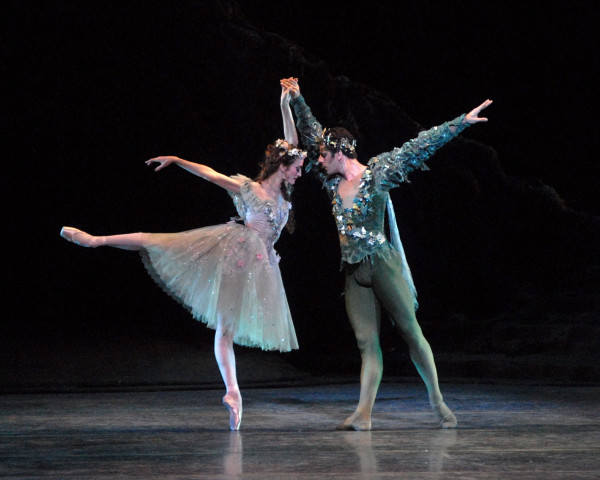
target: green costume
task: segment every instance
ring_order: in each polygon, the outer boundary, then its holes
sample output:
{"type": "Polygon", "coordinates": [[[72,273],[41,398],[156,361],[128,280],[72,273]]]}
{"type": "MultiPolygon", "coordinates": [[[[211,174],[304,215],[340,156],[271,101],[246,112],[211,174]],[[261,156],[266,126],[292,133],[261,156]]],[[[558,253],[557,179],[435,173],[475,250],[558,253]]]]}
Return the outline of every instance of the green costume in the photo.
{"type": "MultiPolygon", "coordinates": [[[[389,259],[392,250],[397,250],[401,255],[404,264],[403,275],[413,295],[416,304],[416,294],[397,231],[388,191],[406,181],[409,173],[417,169],[428,170],[424,162],[440,148],[464,130],[469,124],[463,124],[464,114],[451,121],[419,133],[418,137],[407,142],[401,147],[371,158],[361,179],[359,189],[351,208],[343,208],[338,192],[339,183],[342,179],[339,175],[328,178],[321,174],[321,179],[332,201],[332,210],[337,226],[343,262],[347,264],[355,264],[379,255],[389,259]],[[386,204],[390,213],[392,242],[388,242],[384,230],[384,220],[386,204]],[[450,131],[451,126],[456,128],[454,132],[450,131]]],[[[312,114],[303,97],[300,96],[291,102],[297,117],[297,125],[302,135],[302,141],[309,150],[309,160],[314,164],[318,158],[318,151],[315,147],[324,130],[312,114]]]]}
{"type": "MultiPolygon", "coordinates": [[[[432,407],[443,404],[432,354],[429,345],[423,336],[415,316],[417,306],[416,293],[398,234],[388,192],[407,180],[408,174],[417,169],[428,170],[424,162],[440,148],[470,125],[463,122],[464,114],[453,120],[421,133],[401,147],[370,159],[360,181],[359,187],[351,208],[344,208],[338,190],[342,177],[338,175],[330,177],[319,174],[332,202],[332,212],[336,221],[346,279],[345,286],[346,309],[357,338],[363,359],[361,397],[357,411],[368,412],[369,418],[382,372],[381,350],[379,344],[380,304],[392,316],[394,324],[409,346],[413,362],[428,387],[432,407]],[[385,236],[384,223],[386,205],[389,212],[392,243],[385,236]]],[[[324,129],[312,114],[303,97],[299,96],[290,102],[295,112],[302,141],[309,153],[309,159],[313,165],[318,161],[318,145],[324,129]]],[[[352,424],[352,429],[370,429],[370,419],[368,425],[352,424]]]]}

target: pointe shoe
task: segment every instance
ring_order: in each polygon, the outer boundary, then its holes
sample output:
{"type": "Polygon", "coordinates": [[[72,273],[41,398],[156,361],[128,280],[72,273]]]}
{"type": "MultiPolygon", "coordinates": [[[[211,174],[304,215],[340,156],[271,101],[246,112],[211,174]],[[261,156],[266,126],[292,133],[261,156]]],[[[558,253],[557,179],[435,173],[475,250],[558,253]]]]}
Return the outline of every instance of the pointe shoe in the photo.
{"type": "Polygon", "coordinates": [[[73,227],[63,226],[60,232],[60,236],[71,242],[76,244],[80,246],[89,247],[95,247],[94,237],[87,233],[73,227]]]}
{"type": "Polygon", "coordinates": [[[432,407],[438,419],[441,429],[449,429],[456,428],[457,424],[457,420],[455,416],[446,404],[443,401],[432,407]]]}
{"type": "Polygon", "coordinates": [[[235,401],[230,395],[225,395],[222,400],[229,412],[230,418],[230,429],[233,431],[238,431],[240,427],[242,416],[242,404],[241,397],[239,398],[239,402],[235,401]]]}
{"type": "Polygon", "coordinates": [[[345,420],[336,427],[336,430],[340,430],[349,431],[353,430],[356,431],[371,431],[371,420],[365,420],[356,415],[352,415],[345,420]]]}

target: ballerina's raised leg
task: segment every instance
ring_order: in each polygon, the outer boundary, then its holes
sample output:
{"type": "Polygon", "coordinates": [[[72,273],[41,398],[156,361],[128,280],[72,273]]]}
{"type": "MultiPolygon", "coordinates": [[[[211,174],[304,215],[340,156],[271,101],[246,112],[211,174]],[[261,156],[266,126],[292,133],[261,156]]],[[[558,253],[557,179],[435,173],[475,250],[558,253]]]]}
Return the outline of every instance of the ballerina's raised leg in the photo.
{"type": "MultiPolygon", "coordinates": [[[[233,338],[222,327],[220,322],[215,334],[214,353],[227,391],[223,399],[223,403],[229,411],[230,417],[230,430],[239,430],[242,417],[242,399],[237,382],[235,357],[233,347],[233,338]]],[[[129,250],[140,250],[149,244],[149,234],[143,233],[135,233],[105,236],[95,236],[73,227],[65,227],[61,229],[60,235],[67,240],[81,246],[95,248],[101,246],[107,246],[129,250]]]]}
{"type": "Polygon", "coordinates": [[[135,233],[124,234],[105,236],[95,236],[73,227],[63,226],[59,234],[67,240],[80,246],[95,248],[101,246],[108,246],[121,249],[137,251],[141,249],[149,244],[149,234],[139,232],[135,233]]]}
{"type": "MultiPolygon", "coordinates": [[[[223,399],[223,403],[229,411],[230,417],[230,430],[239,430],[242,417],[242,400],[237,381],[235,357],[233,347],[233,337],[222,328],[220,321],[215,334],[214,354],[226,387],[226,393],[223,399]]],[[[95,248],[101,246],[108,246],[128,250],[140,250],[148,245],[151,234],[143,233],[134,233],[105,236],[94,236],[73,227],[62,227],[60,235],[67,240],[81,246],[95,248]]]]}

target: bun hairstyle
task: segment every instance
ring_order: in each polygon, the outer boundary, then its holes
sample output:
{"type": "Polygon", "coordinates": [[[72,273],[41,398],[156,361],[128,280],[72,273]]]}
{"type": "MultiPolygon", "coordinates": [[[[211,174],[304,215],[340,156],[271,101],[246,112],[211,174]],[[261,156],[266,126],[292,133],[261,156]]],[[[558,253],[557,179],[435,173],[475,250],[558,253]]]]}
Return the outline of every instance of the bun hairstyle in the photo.
{"type": "MultiPolygon", "coordinates": [[[[276,172],[280,166],[289,167],[300,158],[306,158],[306,152],[299,149],[285,140],[279,139],[272,144],[268,145],[265,151],[264,159],[259,165],[261,169],[255,180],[260,183],[268,178],[276,172]]],[[[281,193],[283,198],[287,201],[291,201],[291,195],[294,187],[284,180],[281,184],[281,193]]],[[[290,210],[286,228],[290,233],[294,231],[295,223],[292,210],[290,210]]]]}

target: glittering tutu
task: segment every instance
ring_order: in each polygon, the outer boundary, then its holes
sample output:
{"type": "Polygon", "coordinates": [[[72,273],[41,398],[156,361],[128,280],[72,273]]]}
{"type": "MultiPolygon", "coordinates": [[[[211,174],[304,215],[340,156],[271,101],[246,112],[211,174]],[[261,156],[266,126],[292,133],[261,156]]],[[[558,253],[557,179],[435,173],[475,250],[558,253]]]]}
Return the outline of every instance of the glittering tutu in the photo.
{"type": "Polygon", "coordinates": [[[268,252],[264,243],[255,231],[241,224],[229,223],[170,234],[150,234],[151,242],[141,252],[144,263],[150,274],[164,290],[190,310],[195,319],[202,321],[215,330],[220,318],[225,331],[233,334],[234,342],[241,345],[271,350],[287,351],[299,348],[278,264],[273,250],[268,252]]]}

